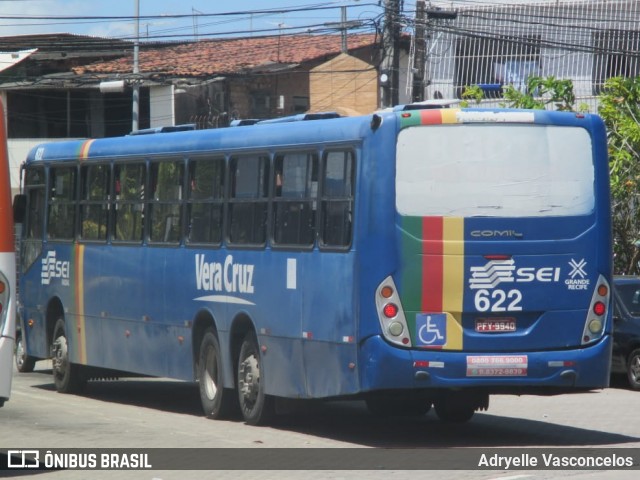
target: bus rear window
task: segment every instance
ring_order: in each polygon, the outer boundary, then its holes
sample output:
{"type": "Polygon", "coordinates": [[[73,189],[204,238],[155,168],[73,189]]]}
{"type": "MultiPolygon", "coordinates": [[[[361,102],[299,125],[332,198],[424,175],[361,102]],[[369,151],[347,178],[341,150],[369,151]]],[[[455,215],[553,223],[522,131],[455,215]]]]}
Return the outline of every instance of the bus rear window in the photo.
{"type": "Polygon", "coordinates": [[[533,217],[585,215],[594,210],[594,172],[591,138],[585,129],[565,126],[473,124],[469,125],[442,125],[407,128],[399,133],[397,149],[396,202],[398,213],[409,216],[502,217],[533,217]]]}

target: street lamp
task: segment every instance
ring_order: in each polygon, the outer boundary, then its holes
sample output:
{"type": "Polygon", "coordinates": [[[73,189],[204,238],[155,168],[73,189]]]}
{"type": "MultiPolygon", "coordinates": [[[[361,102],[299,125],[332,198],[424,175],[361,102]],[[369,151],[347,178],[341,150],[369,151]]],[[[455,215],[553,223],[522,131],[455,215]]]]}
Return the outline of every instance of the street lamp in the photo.
{"type": "Polygon", "coordinates": [[[116,80],[114,81],[106,81],[100,82],[99,87],[101,93],[116,93],[123,92],[126,84],[124,80],[116,80]]]}

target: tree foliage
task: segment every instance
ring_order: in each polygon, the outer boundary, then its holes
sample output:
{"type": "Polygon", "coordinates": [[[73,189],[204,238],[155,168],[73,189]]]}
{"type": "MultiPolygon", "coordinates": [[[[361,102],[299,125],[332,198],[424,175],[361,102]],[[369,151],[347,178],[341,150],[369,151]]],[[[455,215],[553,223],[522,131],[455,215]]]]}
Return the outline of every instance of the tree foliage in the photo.
{"type": "Polygon", "coordinates": [[[600,98],[599,113],[603,119],[607,128],[611,185],[615,264],[614,267],[617,274],[639,274],[640,249],[638,243],[640,236],[640,205],[638,201],[640,178],[640,78],[626,78],[618,77],[607,80],[600,98]]]}
{"type": "Polygon", "coordinates": [[[545,109],[547,105],[552,104],[556,110],[565,111],[570,111],[574,110],[575,98],[572,81],[567,79],[557,79],[552,76],[544,78],[542,77],[532,76],[527,79],[526,86],[526,93],[516,89],[512,84],[506,87],[503,95],[506,102],[505,106],[512,108],[545,109]]]}

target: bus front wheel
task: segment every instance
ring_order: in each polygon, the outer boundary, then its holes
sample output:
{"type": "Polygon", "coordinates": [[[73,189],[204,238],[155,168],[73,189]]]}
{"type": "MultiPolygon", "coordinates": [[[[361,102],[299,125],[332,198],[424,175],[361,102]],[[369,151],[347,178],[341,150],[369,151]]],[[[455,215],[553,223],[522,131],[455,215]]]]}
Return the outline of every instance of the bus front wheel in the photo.
{"type": "Polygon", "coordinates": [[[244,338],[240,351],[237,373],[238,377],[237,383],[240,407],[243,416],[246,423],[250,425],[259,425],[267,423],[273,416],[275,412],[275,402],[273,397],[265,394],[264,377],[264,370],[261,360],[256,334],[250,331],[244,338]]]}
{"type": "Polygon", "coordinates": [[[640,349],[635,349],[630,355],[628,360],[627,369],[627,375],[630,387],[635,390],[640,390],[640,349]]]}
{"type": "Polygon", "coordinates": [[[199,352],[198,373],[198,380],[202,407],[206,416],[213,419],[227,418],[234,412],[234,399],[232,390],[223,388],[223,371],[222,358],[218,339],[212,329],[207,329],[202,339],[199,352]]]}
{"type": "Polygon", "coordinates": [[[72,393],[80,391],[84,385],[84,380],[81,375],[81,366],[71,363],[69,355],[69,349],[68,342],[65,330],[65,321],[61,318],[56,323],[54,329],[53,341],[51,350],[52,354],[52,369],[55,386],[57,391],[61,393],[72,393]]]}
{"type": "Polygon", "coordinates": [[[35,367],[36,359],[37,358],[27,355],[26,349],[22,333],[18,333],[16,337],[15,356],[15,361],[17,370],[22,373],[29,373],[33,371],[35,367]]]}

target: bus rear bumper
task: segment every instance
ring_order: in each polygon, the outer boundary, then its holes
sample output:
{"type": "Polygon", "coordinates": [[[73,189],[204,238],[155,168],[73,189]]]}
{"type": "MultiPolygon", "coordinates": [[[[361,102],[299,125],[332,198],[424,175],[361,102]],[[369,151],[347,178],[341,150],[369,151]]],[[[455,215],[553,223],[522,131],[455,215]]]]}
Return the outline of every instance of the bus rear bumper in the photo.
{"type": "Polygon", "coordinates": [[[515,393],[540,392],[548,389],[550,394],[558,390],[579,390],[605,388],[609,385],[611,349],[611,335],[606,335],[601,341],[585,348],[538,352],[461,352],[457,351],[401,349],[390,345],[377,335],[369,338],[362,343],[360,362],[361,385],[363,391],[398,389],[486,388],[497,393],[515,393]]]}

